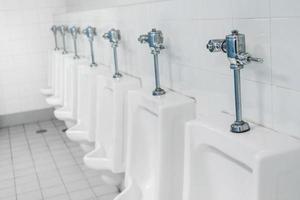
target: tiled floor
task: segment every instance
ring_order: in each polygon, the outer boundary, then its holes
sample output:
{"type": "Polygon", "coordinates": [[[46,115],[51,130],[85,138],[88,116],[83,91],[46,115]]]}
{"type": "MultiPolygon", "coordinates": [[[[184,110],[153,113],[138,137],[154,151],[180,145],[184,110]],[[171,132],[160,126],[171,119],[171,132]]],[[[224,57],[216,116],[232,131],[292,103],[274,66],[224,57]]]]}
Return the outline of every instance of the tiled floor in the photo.
{"type": "Polygon", "coordinates": [[[109,186],[102,182],[98,171],[92,170],[85,167],[82,160],[83,153],[78,144],[70,141],[62,131],[65,128],[62,122],[55,120],[28,124],[0,129],[0,200],[94,200],[112,200],[117,194],[117,188],[113,186],[109,186]],[[47,133],[37,134],[35,131],[41,129],[47,129],[47,133]]]}

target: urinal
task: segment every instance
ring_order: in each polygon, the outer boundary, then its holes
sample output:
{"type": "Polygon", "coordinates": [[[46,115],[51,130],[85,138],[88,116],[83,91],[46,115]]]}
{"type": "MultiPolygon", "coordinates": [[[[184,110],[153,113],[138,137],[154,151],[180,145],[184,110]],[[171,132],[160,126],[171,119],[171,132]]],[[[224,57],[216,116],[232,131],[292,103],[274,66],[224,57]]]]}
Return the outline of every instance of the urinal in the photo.
{"type": "Polygon", "coordinates": [[[195,105],[193,99],[186,97],[170,91],[161,96],[153,96],[151,90],[129,91],[128,124],[128,138],[127,155],[125,177],[125,188],[122,193],[115,198],[115,200],[181,200],[182,195],[183,171],[184,135],[184,126],[185,122],[194,119],[195,105]]]}
{"type": "Polygon", "coordinates": [[[77,104],[77,90],[78,86],[77,82],[78,70],[79,66],[86,65],[88,64],[88,60],[83,58],[84,59],[77,60],[79,59],[74,59],[71,57],[66,57],[64,63],[64,86],[63,91],[64,89],[63,107],[56,110],[54,112],[55,117],[65,122],[65,123],[68,129],[76,124],[77,104]]]}
{"type": "Polygon", "coordinates": [[[56,108],[63,106],[63,100],[64,86],[63,88],[64,82],[64,77],[65,79],[64,71],[64,67],[65,59],[69,58],[73,58],[71,54],[67,54],[63,55],[64,54],[58,54],[56,58],[56,64],[54,76],[54,95],[47,98],[46,97],[46,102],[50,105],[55,107],[56,108]]]}
{"type": "Polygon", "coordinates": [[[107,170],[116,174],[115,176],[111,175],[110,181],[108,177],[104,177],[104,179],[114,185],[119,185],[123,178],[123,174],[116,175],[125,171],[125,155],[127,131],[126,129],[127,115],[127,95],[129,90],[134,90],[140,88],[140,83],[138,79],[131,77],[127,75],[123,75],[122,78],[115,78],[103,76],[98,76],[97,106],[95,149],[84,156],[84,161],[87,166],[93,169],[100,170],[107,170]]]}
{"type": "Polygon", "coordinates": [[[72,140],[78,142],[84,151],[88,152],[94,149],[95,134],[96,120],[96,95],[97,87],[102,87],[99,85],[97,85],[97,75],[101,75],[109,77],[110,73],[109,69],[103,66],[91,67],[87,64],[79,64],[78,67],[78,81],[77,104],[77,121],[76,125],[70,128],[66,132],[67,136],[72,140]]]}
{"type": "Polygon", "coordinates": [[[193,121],[187,123],[186,127],[185,172],[183,200],[198,200],[200,199],[211,200],[300,200],[300,141],[283,134],[278,133],[259,126],[252,125],[251,131],[243,134],[237,134],[231,133],[228,129],[228,124],[231,124],[233,117],[224,117],[209,119],[209,117],[193,121]]]}

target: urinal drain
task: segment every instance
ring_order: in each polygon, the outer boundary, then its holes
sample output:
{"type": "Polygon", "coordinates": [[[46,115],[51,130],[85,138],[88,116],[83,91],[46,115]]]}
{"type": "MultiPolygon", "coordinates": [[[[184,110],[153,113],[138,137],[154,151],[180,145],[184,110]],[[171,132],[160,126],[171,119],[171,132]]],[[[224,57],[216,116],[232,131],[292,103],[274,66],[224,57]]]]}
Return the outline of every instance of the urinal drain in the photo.
{"type": "Polygon", "coordinates": [[[41,129],[39,130],[38,131],[37,129],[36,134],[42,134],[47,132],[47,130],[45,129],[41,129]]]}

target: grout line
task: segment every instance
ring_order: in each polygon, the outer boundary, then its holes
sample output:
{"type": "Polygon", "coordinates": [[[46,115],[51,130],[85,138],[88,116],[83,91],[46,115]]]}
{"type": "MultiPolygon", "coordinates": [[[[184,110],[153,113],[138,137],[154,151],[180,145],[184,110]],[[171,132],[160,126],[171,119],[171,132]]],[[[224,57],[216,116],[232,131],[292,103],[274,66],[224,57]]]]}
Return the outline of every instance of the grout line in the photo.
{"type": "MultiPolygon", "coordinates": [[[[59,174],[59,176],[61,180],[66,191],[66,193],[69,199],[71,199],[70,195],[65,184],[60,171],[59,168],[56,163],[54,156],[53,156],[51,148],[50,148],[47,140],[43,134],[41,134],[43,138],[43,139],[45,142],[49,152],[54,162],[54,163],[56,170],[59,174]]],[[[42,128],[39,122],[37,122],[37,124],[40,130],[42,128]]],[[[59,195],[56,195],[50,198],[52,198],[56,196],[60,195],[62,194],[57,194],[59,195]]],[[[53,121],[51,120],[50,120],[51,122],[53,121]]]]}
{"type": "Polygon", "coordinates": [[[31,157],[32,163],[33,161],[33,166],[35,171],[35,175],[37,179],[39,187],[40,192],[41,194],[43,200],[44,198],[42,191],[41,184],[38,176],[37,169],[36,167],[34,158],[32,153],[31,146],[29,142],[28,135],[27,137],[27,132],[24,124],[22,124],[22,125],[24,132],[24,136],[25,136],[28,147],[31,157]]]}
{"type": "Polygon", "coordinates": [[[13,173],[14,184],[15,194],[15,198],[16,200],[18,199],[17,195],[16,180],[15,172],[14,163],[12,150],[11,137],[10,129],[8,128],[7,127],[8,132],[7,133],[9,138],[10,152],[11,161],[13,173]]]}

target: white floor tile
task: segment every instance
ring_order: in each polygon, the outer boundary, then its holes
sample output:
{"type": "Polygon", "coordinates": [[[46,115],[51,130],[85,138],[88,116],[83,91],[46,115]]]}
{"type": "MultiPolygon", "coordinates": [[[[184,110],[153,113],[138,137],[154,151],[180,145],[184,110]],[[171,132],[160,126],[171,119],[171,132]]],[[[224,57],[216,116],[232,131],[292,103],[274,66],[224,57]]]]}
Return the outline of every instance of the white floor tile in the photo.
{"type": "Polygon", "coordinates": [[[40,191],[41,190],[35,190],[37,191],[32,191],[25,193],[18,194],[17,199],[20,200],[43,200],[42,195],[40,191]]]}
{"type": "Polygon", "coordinates": [[[94,198],[96,197],[92,190],[90,189],[83,189],[85,190],[80,190],[70,193],[71,200],[85,200],[89,199],[94,198]]]}
{"type": "Polygon", "coordinates": [[[45,198],[54,197],[54,196],[63,195],[67,194],[67,192],[64,186],[65,185],[58,185],[60,186],[55,186],[43,189],[42,188],[42,193],[45,198]]]}
{"type": "Polygon", "coordinates": [[[62,131],[65,127],[63,122],[56,120],[34,123],[11,127],[4,129],[0,129],[0,199],[11,200],[89,200],[91,199],[112,200],[117,193],[117,188],[105,184],[102,180],[99,171],[89,169],[84,166],[82,159],[84,154],[77,143],[70,141],[62,131]],[[35,131],[41,127],[47,129],[47,132],[43,134],[36,134],[35,131]]]}

